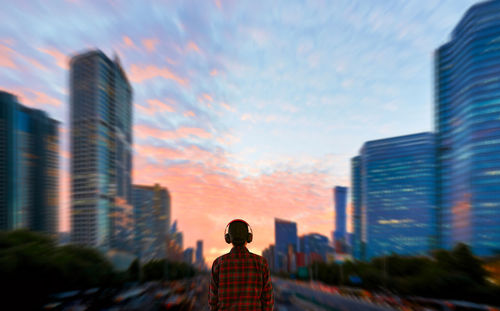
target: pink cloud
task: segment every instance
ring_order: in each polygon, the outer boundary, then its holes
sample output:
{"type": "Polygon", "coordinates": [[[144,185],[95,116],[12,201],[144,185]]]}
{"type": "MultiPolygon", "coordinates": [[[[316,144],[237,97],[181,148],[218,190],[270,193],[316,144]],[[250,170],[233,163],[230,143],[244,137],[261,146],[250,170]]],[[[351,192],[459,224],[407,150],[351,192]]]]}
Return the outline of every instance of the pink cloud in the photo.
{"type": "Polygon", "coordinates": [[[143,46],[145,47],[147,51],[151,52],[155,51],[156,47],[156,46],[159,42],[159,40],[155,38],[150,38],[148,39],[143,39],[142,42],[143,46]]]}
{"type": "Polygon", "coordinates": [[[185,117],[194,117],[197,115],[192,111],[188,111],[183,114],[185,117]]]}
{"type": "Polygon", "coordinates": [[[201,50],[200,49],[196,43],[192,41],[190,41],[187,45],[186,49],[188,50],[186,51],[194,51],[201,54],[201,50]]]}
{"type": "Polygon", "coordinates": [[[129,77],[132,82],[140,83],[146,80],[152,79],[157,77],[161,77],[165,79],[170,79],[184,86],[188,84],[188,80],[181,78],[173,73],[169,69],[165,67],[163,68],[157,67],[153,65],[149,65],[142,67],[138,65],[132,64],[131,67],[129,77]]]}
{"type": "Polygon", "coordinates": [[[176,140],[186,138],[191,136],[200,138],[204,139],[208,139],[212,137],[212,134],[203,129],[199,128],[187,127],[181,127],[174,131],[163,130],[149,126],[145,125],[134,125],[134,133],[136,137],[141,138],[146,138],[151,137],[166,140],[176,140]]]}
{"type": "Polygon", "coordinates": [[[233,112],[237,111],[236,110],[234,107],[232,107],[227,104],[223,102],[221,104],[222,108],[223,107],[227,110],[233,112]]]}
{"type": "Polygon", "coordinates": [[[124,44],[125,42],[125,45],[129,47],[133,47],[135,46],[134,43],[131,38],[127,36],[123,36],[123,39],[122,37],[124,44]]]}
{"type": "Polygon", "coordinates": [[[17,67],[13,59],[14,53],[14,51],[9,47],[2,45],[0,45],[0,67],[4,67],[13,69],[17,69],[17,67]]]}
{"type": "Polygon", "coordinates": [[[55,49],[47,48],[49,49],[39,48],[38,49],[38,50],[51,56],[56,60],[56,64],[60,67],[66,70],[70,69],[69,68],[68,56],[55,49]]]}
{"type": "Polygon", "coordinates": [[[36,108],[44,108],[48,106],[60,107],[63,103],[58,99],[39,91],[27,89],[20,89],[12,91],[18,98],[21,104],[31,107],[36,108]]]}
{"type": "Polygon", "coordinates": [[[139,111],[143,113],[151,116],[159,112],[175,112],[175,109],[171,106],[157,99],[149,99],[148,101],[147,99],[148,106],[146,107],[143,106],[138,104],[135,104],[135,106],[139,111]]]}
{"type": "Polygon", "coordinates": [[[213,102],[213,100],[212,96],[206,93],[204,93],[203,96],[207,101],[212,102],[213,102]]]}
{"type": "Polygon", "coordinates": [[[218,73],[216,69],[213,69],[210,73],[211,76],[216,76],[217,74],[218,73]]]}

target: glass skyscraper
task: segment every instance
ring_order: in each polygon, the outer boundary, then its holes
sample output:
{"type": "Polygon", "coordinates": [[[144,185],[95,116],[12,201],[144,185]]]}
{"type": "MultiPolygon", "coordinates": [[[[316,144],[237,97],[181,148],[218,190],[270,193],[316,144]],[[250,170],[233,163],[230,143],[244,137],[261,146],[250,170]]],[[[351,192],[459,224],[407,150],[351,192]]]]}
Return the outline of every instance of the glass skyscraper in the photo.
{"type": "MultiPolygon", "coordinates": [[[[355,216],[359,214],[359,203],[361,207],[361,240],[365,242],[366,252],[366,259],[378,256],[388,255],[392,252],[403,255],[416,255],[425,254],[436,247],[437,227],[435,157],[435,139],[433,133],[421,133],[366,142],[362,147],[359,158],[353,159],[353,184],[355,216]]],[[[355,235],[359,236],[359,218],[355,218],[355,235]]],[[[355,254],[359,253],[359,240],[355,245],[355,254]]]]}
{"type": "Polygon", "coordinates": [[[117,58],[113,61],[99,50],[81,54],[72,58],[70,64],[70,122],[71,144],[71,184],[72,240],[76,243],[97,247],[105,251],[111,249],[132,252],[134,228],[131,179],[132,163],[132,89],[117,58]]]}
{"type": "Polygon", "coordinates": [[[352,219],[353,238],[352,239],[352,254],[354,258],[360,260],[364,260],[364,240],[362,234],[363,230],[362,223],[362,206],[361,175],[361,156],[357,156],[351,159],[351,185],[352,219]]]}
{"type": "Polygon", "coordinates": [[[453,31],[450,40],[435,52],[435,126],[438,155],[439,197],[441,236],[441,246],[449,249],[459,242],[464,242],[470,245],[476,255],[490,255],[500,252],[500,57],[500,1],[487,1],[473,6],[467,11],[453,31]]]}
{"type": "Polygon", "coordinates": [[[52,119],[43,111],[26,107],[20,104],[15,96],[9,93],[0,91],[0,230],[9,230],[21,228],[47,233],[57,238],[58,230],[59,191],[58,186],[59,174],[58,121],[52,119]]]}
{"type": "MultiPolygon", "coordinates": [[[[307,259],[311,253],[316,253],[320,255],[325,262],[326,260],[326,253],[333,250],[331,246],[329,246],[329,240],[326,236],[316,233],[312,233],[310,234],[304,235],[299,238],[300,251],[306,255],[307,259]]],[[[311,262],[308,260],[306,260],[306,264],[309,264],[311,262]]]]}
{"type": "Polygon", "coordinates": [[[275,270],[278,271],[282,270],[286,270],[287,264],[286,260],[288,251],[289,244],[293,247],[294,252],[298,252],[298,247],[297,224],[294,222],[275,218],[275,245],[274,250],[275,270]]]}
{"type": "Polygon", "coordinates": [[[345,247],[347,242],[346,235],[347,234],[346,227],[346,217],[347,195],[347,191],[348,191],[347,187],[336,186],[334,189],[335,214],[335,221],[336,227],[334,235],[334,241],[337,246],[337,244],[341,247],[345,247]]]}
{"type": "Polygon", "coordinates": [[[133,185],[133,199],[135,227],[135,247],[136,255],[143,261],[148,261],[155,258],[166,258],[166,249],[167,235],[169,231],[171,214],[170,195],[167,189],[157,184],[153,186],[133,185]]]}

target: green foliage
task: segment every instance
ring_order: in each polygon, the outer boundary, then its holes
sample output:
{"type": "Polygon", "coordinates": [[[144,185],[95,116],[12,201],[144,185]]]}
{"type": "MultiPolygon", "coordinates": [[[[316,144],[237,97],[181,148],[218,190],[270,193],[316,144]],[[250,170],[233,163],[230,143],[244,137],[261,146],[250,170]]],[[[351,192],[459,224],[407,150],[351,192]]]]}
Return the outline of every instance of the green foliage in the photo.
{"type": "MultiPolygon", "coordinates": [[[[368,262],[347,262],[341,265],[334,263],[327,264],[321,263],[317,265],[318,273],[318,279],[328,284],[335,285],[360,286],[366,289],[377,291],[387,291],[403,295],[474,301],[500,305],[500,288],[488,283],[486,279],[488,275],[481,260],[473,255],[469,247],[464,244],[457,244],[452,251],[441,250],[435,251],[431,257],[406,257],[393,254],[385,257],[375,258],[368,262]],[[359,276],[362,280],[362,284],[352,284],[349,280],[350,275],[359,276]]],[[[315,264],[310,267],[315,270],[315,264]]]]}

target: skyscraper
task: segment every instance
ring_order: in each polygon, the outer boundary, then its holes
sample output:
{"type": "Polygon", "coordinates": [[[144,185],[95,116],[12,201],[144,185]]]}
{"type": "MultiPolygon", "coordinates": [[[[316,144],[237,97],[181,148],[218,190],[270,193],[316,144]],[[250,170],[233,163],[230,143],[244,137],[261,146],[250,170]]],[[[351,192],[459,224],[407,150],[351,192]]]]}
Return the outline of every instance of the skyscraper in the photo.
{"type": "Polygon", "coordinates": [[[188,264],[192,265],[193,263],[194,253],[194,249],[191,247],[187,248],[186,248],[183,253],[184,261],[185,262],[188,264]]]}
{"type": "Polygon", "coordinates": [[[347,195],[347,187],[336,186],[334,189],[335,211],[335,219],[336,229],[334,235],[334,240],[336,247],[336,252],[340,251],[345,252],[346,250],[347,239],[346,238],[347,231],[346,230],[346,217],[347,195]],[[341,248],[341,250],[338,249],[341,248]]]}
{"type": "Polygon", "coordinates": [[[43,111],[26,107],[20,104],[15,96],[9,93],[0,91],[0,230],[7,230],[23,228],[50,234],[56,239],[58,231],[59,188],[58,190],[59,171],[58,121],[52,119],[43,111]]]}
{"type": "Polygon", "coordinates": [[[135,246],[136,255],[143,261],[148,261],[155,258],[165,258],[166,254],[166,242],[170,224],[171,207],[170,195],[168,191],[165,187],[161,187],[158,183],[153,186],[137,185],[133,185],[133,200],[135,228],[135,246]]]}
{"type": "Polygon", "coordinates": [[[470,245],[476,255],[490,255],[500,252],[500,121],[499,117],[500,101],[500,1],[486,1],[473,6],[467,11],[453,31],[450,40],[435,51],[435,127],[437,139],[438,161],[440,222],[441,230],[441,245],[445,248],[450,248],[460,241],[470,245]]]}
{"type": "Polygon", "coordinates": [[[275,219],[275,244],[274,253],[275,267],[276,271],[285,270],[287,266],[286,260],[288,252],[288,246],[292,245],[294,251],[297,252],[298,248],[297,223],[293,222],[276,218],[275,219]]]}
{"type": "Polygon", "coordinates": [[[306,264],[311,263],[310,257],[311,253],[315,253],[321,256],[322,260],[326,262],[326,256],[327,252],[332,251],[332,249],[329,245],[329,240],[326,236],[316,233],[311,233],[301,236],[299,239],[300,248],[300,252],[305,254],[306,264]]]}
{"type": "Polygon", "coordinates": [[[362,234],[363,230],[362,219],[362,190],[361,183],[362,179],[361,170],[361,156],[357,156],[351,159],[351,185],[352,215],[353,240],[352,245],[352,253],[354,258],[360,260],[364,260],[364,241],[367,239],[364,239],[362,234]]]}
{"type": "Polygon", "coordinates": [[[97,247],[103,250],[115,249],[132,252],[134,226],[133,219],[131,178],[132,162],[132,89],[117,58],[113,61],[99,50],[83,53],[72,58],[70,64],[70,122],[71,144],[71,177],[72,240],[77,243],[97,247]]]}
{"type": "Polygon", "coordinates": [[[200,267],[204,264],[203,255],[203,242],[202,240],[198,240],[196,243],[196,258],[195,258],[197,266],[198,265],[200,265],[200,267]]]}
{"type": "MultiPolygon", "coordinates": [[[[354,170],[353,179],[355,214],[359,213],[359,201],[357,197],[361,192],[362,240],[366,242],[366,259],[389,254],[393,252],[404,255],[416,255],[425,254],[436,247],[437,228],[435,160],[435,147],[434,136],[431,132],[408,135],[371,141],[365,143],[362,147],[360,157],[353,161],[354,170]],[[359,165],[361,171],[356,173],[359,165]]],[[[355,226],[355,231],[358,235],[360,230],[355,226]]],[[[354,220],[356,225],[360,220],[354,220]]]]}

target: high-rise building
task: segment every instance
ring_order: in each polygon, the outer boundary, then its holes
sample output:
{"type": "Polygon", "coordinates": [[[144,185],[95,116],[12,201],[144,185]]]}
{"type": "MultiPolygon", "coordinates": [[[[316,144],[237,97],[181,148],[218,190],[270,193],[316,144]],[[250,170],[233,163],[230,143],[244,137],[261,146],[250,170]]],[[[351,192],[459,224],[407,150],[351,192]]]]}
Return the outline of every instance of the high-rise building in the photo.
{"type": "Polygon", "coordinates": [[[262,256],[267,260],[270,270],[270,271],[274,272],[275,271],[274,264],[274,245],[272,244],[262,251],[262,256]]]}
{"type": "Polygon", "coordinates": [[[457,242],[464,242],[470,245],[476,255],[490,255],[500,252],[500,121],[499,117],[500,101],[500,1],[486,1],[473,6],[467,11],[453,31],[450,40],[435,51],[435,125],[438,156],[439,198],[441,235],[440,240],[442,248],[452,248],[457,242]]]}
{"type": "Polygon", "coordinates": [[[335,219],[336,229],[334,235],[334,240],[336,247],[336,252],[345,252],[347,248],[347,244],[346,233],[347,235],[346,226],[346,218],[347,196],[347,187],[336,186],[334,189],[335,215],[335,219]]]}
{"type": "Polygon", "coordinates": [[[185,262],[188,264],[192,265],[194,262],[194,249],[191,247],[187,248],[186,248],[183,253],[184,261],[185,262]]]}
{"type": "MultiPolygon", "coordinates": [[[[378,256],[388,255],[392,252],[403,255],[418,255],[425,254],[436,247],[437,228],[435,156],[435,139],[433,133],[420,133],[371,141],[365,143],[362,147],[358,165],[362,166],[359,176],[353,175],[354,180],[360,176],[360,180],[353,182],[353,188],[356,196],[361,190],[362,240],[366,242],[366,259],[378,256]]],[[[359,202],[355,201],[355,214],[358,207],[359,202]]]]}
{"type": "Polygon", "coordinates": [[[167,188],[161,187],[158,183],[153,186],[139,185],[133,185],[133,201],[134,211],[135,233],[135,251],[137,256],[143,261],[147,261],[157,258],[165,258],[166,254],[166,242],[170,224],[171,205],[170,195],[167,188]]]}
{"type": "Polygon", "coordinates": [[[99,50],[87,52],[73,57],[70,63],[70,125],[71,147],[71,198],[72,242],[97,247],[104,251],[112,249],[132,252],[134,227],[133,218],[131,177],[132,165],[132,89],[117,57],[113,62],[99,50]]]}
{"type": "Polygon", "coordinates": [[[203,249],[203,240],[198,240],[196,243],[196,255],[195,262],[197,266],[201,268],[202,267],[204,266],[203,249]]]}
{"type": "Polygon", "coordinates": [[[361,169],[361,156],[357,156],[351,159],[351,191],[352,213],[353,243],[352,241],[352,253],[354,258],[360,260],[364,260],[365,256],[364,251],[364,247],[366,239],[362,236],[364,225],[363,227],[362,206],[362,190],[361,184],[362,180],[361,169]]]}
{"type": "Polygon", "coordinates": [[[58,121],[52,119],[43,111],[26,107],[20,104],[15,96],[9,93],[0,91],[0,230],[8,230],[22,228],[47,233],[57,239],[58,226],[59,192],[58,186],[59,174],[58,121]]]}
{"type": "Polygon", "coordinates": [[[294,252],[298,251],[297,223],[281,219],[275,218],[275,239],[274,258],[275,262],[274,266],[277,271],[286,270],[287,266],[287,258],[289,251],[289,245],[292,245],[294,252]]]}
{"type": "Polygon", "coordinates": [[[313,252],[320,255],[323,261],[326,261],[326,253],[333,251],[332,247],[329,245],[329,241],[328,237],[317,233],[311,233],[301,236],[299,239],[299,248],[300,252],[305,254],[306,265],[311,264],[310,256],[313,252]]]}

